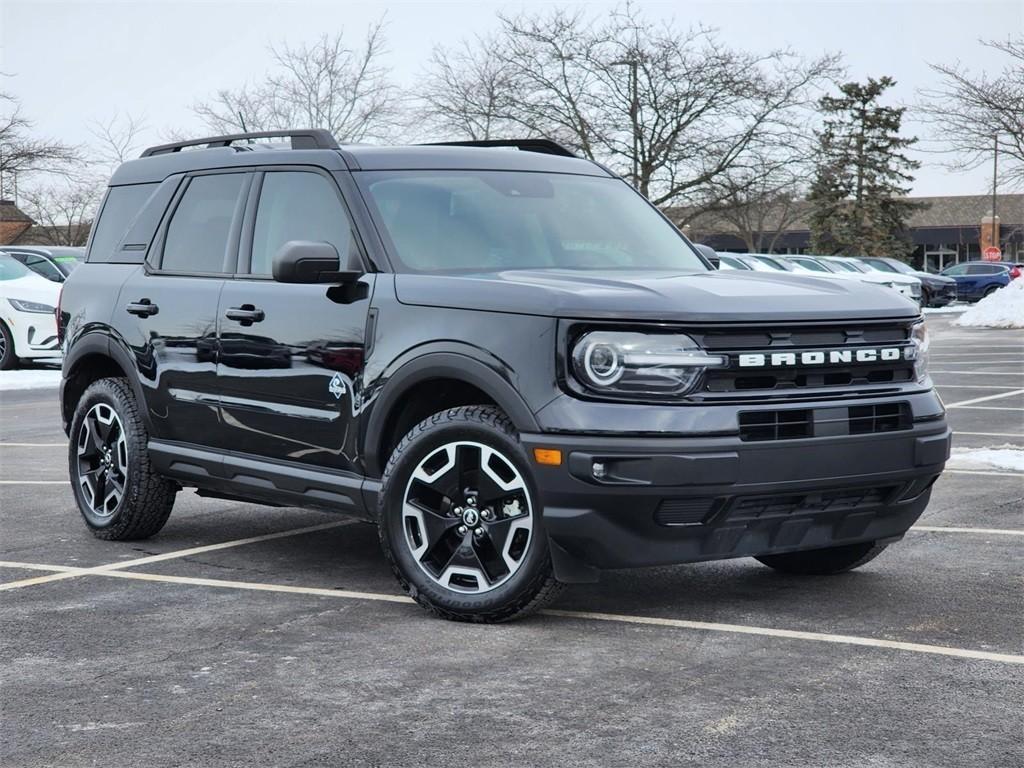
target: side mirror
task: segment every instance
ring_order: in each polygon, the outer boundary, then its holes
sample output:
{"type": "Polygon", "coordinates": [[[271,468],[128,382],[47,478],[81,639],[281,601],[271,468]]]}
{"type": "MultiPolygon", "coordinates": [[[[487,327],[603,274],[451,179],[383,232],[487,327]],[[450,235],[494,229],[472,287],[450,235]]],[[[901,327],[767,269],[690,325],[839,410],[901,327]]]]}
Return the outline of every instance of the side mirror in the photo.
{"type": "Polygon", "coordinates": [[[362,270],[343,270],[338,252],[332,244],[325,242],[299,241],[287,241],[275,255],[272,262],[272,274],[275,281],[286,283],[339,283],[350,282],[362,275],[362,270]]]}

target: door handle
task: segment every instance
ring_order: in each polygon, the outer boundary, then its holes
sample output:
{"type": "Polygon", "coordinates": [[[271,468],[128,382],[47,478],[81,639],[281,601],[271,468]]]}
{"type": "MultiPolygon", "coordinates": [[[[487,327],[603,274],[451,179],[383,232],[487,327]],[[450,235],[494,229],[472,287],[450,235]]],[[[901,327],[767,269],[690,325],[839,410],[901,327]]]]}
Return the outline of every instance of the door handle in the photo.
{"type": "Polygon", "coordinates": [[[159,310],[158,306],[154,304],[147,297],[134,302],[127,304],[125,309],[130,314],[145,318],[157,314],[159,310]]]}
{"type": "Polygon", "coordinates": [[[225,313],[226,318],[240,323],[246,325],[263,321],[265,317],[264,311],[250,304],[245,304],[240,307],[229,308],[225,313]]]}

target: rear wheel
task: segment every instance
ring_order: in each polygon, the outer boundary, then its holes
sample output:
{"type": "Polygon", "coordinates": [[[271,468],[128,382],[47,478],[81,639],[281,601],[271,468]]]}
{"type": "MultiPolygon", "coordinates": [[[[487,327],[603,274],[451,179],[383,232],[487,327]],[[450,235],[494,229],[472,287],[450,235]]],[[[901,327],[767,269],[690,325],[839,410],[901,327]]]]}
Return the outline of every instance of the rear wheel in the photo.
{"type": "Polygon", "coordinates": [[[69,473],[76,501],[86,524],[96,537],[108,540],[130,540],[146,538],[157,533],[169,517],[176,495],[177,485],[155,472],[150,463],[147,448],[148,436],[130,388],[123,378],[107,378],[95,382],[85,390],[75,410],[70,434],[69,455],[69,473]]]}
{"type": "Polygon", "coordinates": [[[802,575],[829,575],[841,573],[857,568],[874,559],[888,546],[874,542],[864,542],[856,544],[813,550],[771,555],[765,555],[754,558],[761,563],[781,572],[802,575]]]}
{"type": "Polygon", "coordinates": [[[0,322],[0,370],[10,370],[18,367],[19,360],[15,354],[15,350],[13,338],[5,323],[0,322]]]}
{"type": "Polygon", "coordinates": [[[996,285],[992,285],[985,289],[983,294],[983,298],[985,298],[996,292],[1001,286],[996,285]]]}
{"type": "Polygon", "coordinates": [[[554,579],[547,541],[541,525],[541,509],[526,457],[512,424],[500,410],[486,406],[466,406],[443,411],[421,422],[403,439],[390,458],[382,480],[379,514],[381,545],[402,587],[421,605],[442,618],[465,621],[498,622],[520,617],[535,611],[557,594],[561,585],[554,579]]]}

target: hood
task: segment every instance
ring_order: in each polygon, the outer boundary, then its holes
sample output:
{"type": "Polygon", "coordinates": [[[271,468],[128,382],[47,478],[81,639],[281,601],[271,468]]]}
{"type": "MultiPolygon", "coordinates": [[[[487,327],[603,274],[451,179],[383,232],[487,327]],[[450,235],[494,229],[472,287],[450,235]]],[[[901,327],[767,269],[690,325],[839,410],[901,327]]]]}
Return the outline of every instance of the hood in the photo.
{"type": "Polygon", "coordinates": [[[890,289],[857,281],[833,280],[779,273],[759,273],[743,271],[713,271],[684,273],[664,271],[629,272],[611,271],[604,272],[561,270],[515,270],[491,273],[454,276],[399,274],[395,280],[397,298],[405,304],[556,317],[681,322],[731,322],[892,318],[914,318],[919,312],[917,306],[890,289]]]}
{"type": "Polygon", "coordinates": [[[921,285],[920,279],[914,276],[904,274],[880,272],[862,273],[861,278],[868,281],[876,283],[888,283],[902,285],[921,285]]]}
{"type": "Polygon", "coordinates": [[[0,280],[0,298],[11,298],[47,304],[56,306],[62,285],[32,273],[26,276],[8,280],[0,280]]]}
{"type": "Polygon", "coordinates": [[[915,276],[922,281],[922,283],[935,285],[938,284],[955,284],[956,282],[952,277],[920,271],[915,271],[915,276]]]}

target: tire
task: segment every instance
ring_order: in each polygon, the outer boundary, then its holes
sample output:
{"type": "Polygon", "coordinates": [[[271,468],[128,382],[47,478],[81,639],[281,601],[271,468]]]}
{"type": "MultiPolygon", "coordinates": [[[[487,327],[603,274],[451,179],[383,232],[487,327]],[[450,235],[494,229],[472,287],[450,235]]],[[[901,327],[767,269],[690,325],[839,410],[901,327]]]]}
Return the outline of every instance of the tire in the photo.
{"type": "Polygon", "coordinates": [[[11,370],[17,368],[19,364],[19,360],[16,355],[13,338],[5,323],[0,322],[0,370],[11,370]]]}
{"type": "Polygon", "coordinates": [[[171,513],[178,485],[153,471],[147,449],[148,435],[132,391],[124,378],[105,378],[95,382],[86,389],[75,408],[70,434],[69,455],[69,473],[75,499],[86,525],[97,538],[118,541],[144,539],[159,533],[171,513]]]}
{"type": "Polygon", "coordinates": [[[763,564],[783,573],[802,575],[832,575],[847,572],[868,563],[886,549],[887,545],[874,542],[864,542],[856,544],[781,554],[759,556],[755,558],[763,564]]]}
{"type": "Polygon", "coordinates": [[[986,298],[997,291],[1002,286],[996,285],[992,285],[985,289],[984,294],[983,292],[982,298],[986,298]]]}
{"type": "Polygon", "coordinates": [[[546,536],[543,531],[539,498],[526,454],[510,421],[498,408],[480,405],[448,409],[423,420],[405,436],[391,455],[383,474],[378,510],[380,544],[402,588],[420,605],[437,616],[450,620],[496,623],[526,616],[551,601],[563,586],[555,580],[546,536]]]}
{"type": "Polygon", "coordinates": [[[926,288],[922,287],[922,290],[920,302],[920,306],[924,308],[930,307],[932,304],[932,300],[931,296],[929,292],[926,288]]]}

